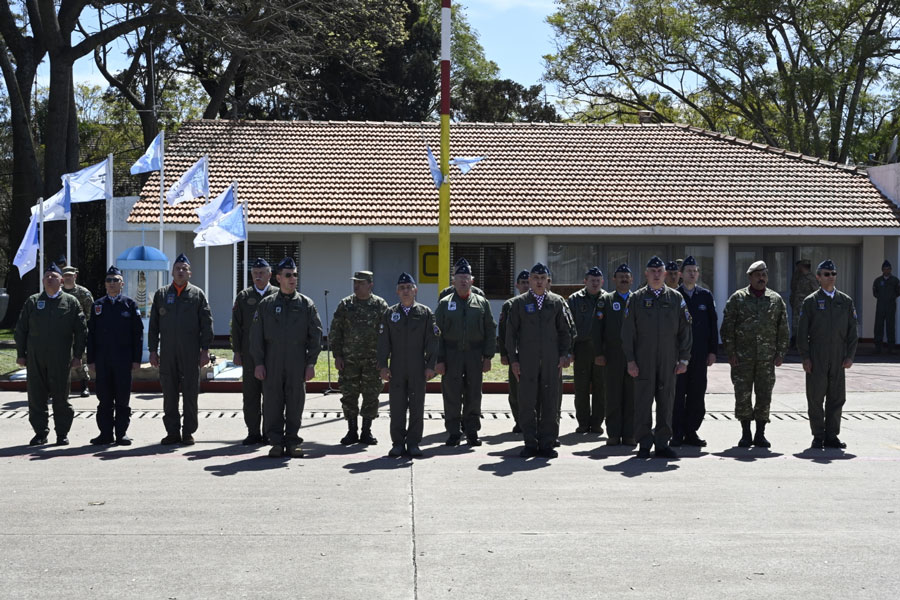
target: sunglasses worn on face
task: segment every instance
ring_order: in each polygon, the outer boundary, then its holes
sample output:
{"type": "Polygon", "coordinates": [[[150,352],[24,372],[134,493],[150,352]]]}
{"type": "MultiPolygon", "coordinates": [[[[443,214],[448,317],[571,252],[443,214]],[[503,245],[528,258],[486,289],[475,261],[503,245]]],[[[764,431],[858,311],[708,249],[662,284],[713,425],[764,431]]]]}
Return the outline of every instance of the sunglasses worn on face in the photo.
{"type": "Polygon", "coordinates": [[[290,278],[294,278],[298,277],[298,273],[297,273],[285,272],[287,273],[282,273],[282,276],[290,278]]]}
{"type": "Polygon", "coordinates": [[[837,274],[837,272],[826,271],[822,271],[821,274],[824,277],[835,277],[837,274]]]}
{"type": "Polygon", "coordinates": [[[116,283],[122,281],[117,278],[113,277],[109,277],[105,279],[106,284],[107,283],[116,283]]]}

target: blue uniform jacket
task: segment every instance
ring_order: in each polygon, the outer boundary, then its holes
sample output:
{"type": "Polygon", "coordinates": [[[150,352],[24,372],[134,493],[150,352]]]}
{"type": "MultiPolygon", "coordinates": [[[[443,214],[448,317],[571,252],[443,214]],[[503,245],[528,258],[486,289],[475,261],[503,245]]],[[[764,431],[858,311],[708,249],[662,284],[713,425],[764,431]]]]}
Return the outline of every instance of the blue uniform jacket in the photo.
{"type": "Polygon", "coordinates": [[[704,362],[707,354],[716,353],[718,348],[718,320],[713,294],[708,290],[699,286],[695,286],[693,294],[689,296],[683,285],[679,285],[678,290],[684,298],[692,318],[692,332],[693,336],[692,357],[703,358],[704,362]]]}
{"type": "Polygon", "coordinates": [[[90,365],[99,359],[105,362],[140,363],[142,354],[143,328],[140,311],[134,300],[124,295],[120,295],[115,299],[105,296],[95,301],[92,306],[88,324],[87,351],[87,360],[90,365]]]}

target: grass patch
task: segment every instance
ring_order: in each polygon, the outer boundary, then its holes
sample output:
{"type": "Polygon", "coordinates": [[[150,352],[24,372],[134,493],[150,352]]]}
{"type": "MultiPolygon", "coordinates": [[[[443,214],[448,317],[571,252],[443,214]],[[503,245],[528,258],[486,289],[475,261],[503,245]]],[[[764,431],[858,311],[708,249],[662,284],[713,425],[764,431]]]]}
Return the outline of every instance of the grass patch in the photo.
{"type": "Polygon", "coordinates": [[[14,338],[14,329],[7,328],[5,329],[0,329],[0,340],[7,340],[12,341],[14,338]]]}
{"type": "Polygon", "coordinates": [[[17,352],[15,348],[4,348],[0,350],[0,377],[4,377],[21,368],[16,364],[17,352]]]}

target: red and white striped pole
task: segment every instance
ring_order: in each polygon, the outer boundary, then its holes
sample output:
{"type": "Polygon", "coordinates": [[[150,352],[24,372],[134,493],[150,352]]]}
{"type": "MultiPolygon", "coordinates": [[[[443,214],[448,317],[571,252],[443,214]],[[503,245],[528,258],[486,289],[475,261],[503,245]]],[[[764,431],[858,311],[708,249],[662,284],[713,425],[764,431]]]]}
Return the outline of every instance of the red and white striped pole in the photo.
{"type": "Polygon", "coordinates": [[[450,202],[449,167],[450,137],[449,133],[450,117],[450,77],[451,55],[451,0],[442,0],[441,19],[441,52],[440,71],[441,91],[440,114],[440,144],[441,148],[440,169],[444,179],[439,191],[439,290],[450,283],[450,202]]]}

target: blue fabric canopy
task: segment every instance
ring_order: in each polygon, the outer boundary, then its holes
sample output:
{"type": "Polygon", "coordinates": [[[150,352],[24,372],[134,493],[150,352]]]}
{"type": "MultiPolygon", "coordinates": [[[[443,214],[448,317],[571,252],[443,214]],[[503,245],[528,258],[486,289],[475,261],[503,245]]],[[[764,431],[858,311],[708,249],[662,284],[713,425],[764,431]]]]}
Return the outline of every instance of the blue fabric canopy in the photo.
{"type": "Polygon", "coordinates": [[[156,248],[142,245],[131,247],[119,255],[116,262],[116,266],[123,270],[132,270],[151,271],[155,270],[168,272],[169,268],[169,261],[165,254],[156,248]]]}

